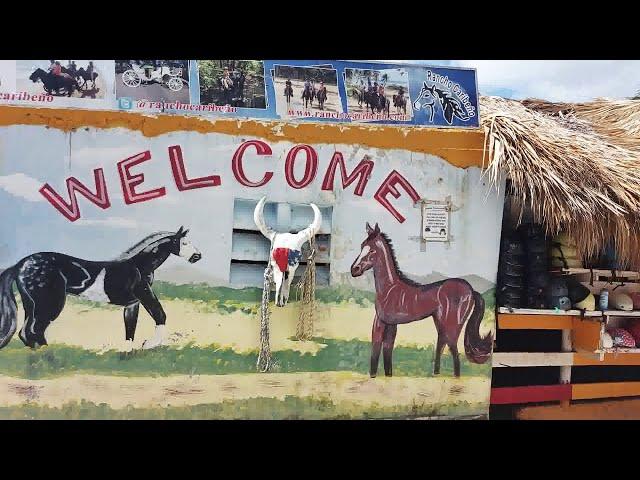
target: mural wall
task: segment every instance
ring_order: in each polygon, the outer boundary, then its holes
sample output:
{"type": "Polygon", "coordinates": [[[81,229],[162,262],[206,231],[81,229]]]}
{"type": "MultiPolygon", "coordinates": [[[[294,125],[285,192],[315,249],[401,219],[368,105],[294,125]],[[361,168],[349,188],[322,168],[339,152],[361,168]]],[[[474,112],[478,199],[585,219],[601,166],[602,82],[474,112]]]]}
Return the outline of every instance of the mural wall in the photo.
{"type": "Polygon", "coordinates": [[[152,136],[138,129],[85,127],[69,131],[37,125],[0,126],[0,271],[0,418],[390,418],[488,415],[494,299],[502,200],[484,184],[479,167],[459,168],[440,157],[401,148],[376,148],[354,143],[328,143],[319,126],[306,143],[262,137],[249,125],[238,134],[178,130],[152,136]],[[306,265],[298,267],[287,306],[271,306],[272,369],[266,374],[256,371],[263,275],[270,245],[253,221],[254,206],[265,195],[264,222],[277,232],[300,231],[314,220],[313,202],[323,214],[317,237],[316,300],[312,334],[304,341],[295,338],[301,305],[294,288],[306,265]],[[450,207],[448,241],[424,242],[421,201],[445,201],[450,207]]]}

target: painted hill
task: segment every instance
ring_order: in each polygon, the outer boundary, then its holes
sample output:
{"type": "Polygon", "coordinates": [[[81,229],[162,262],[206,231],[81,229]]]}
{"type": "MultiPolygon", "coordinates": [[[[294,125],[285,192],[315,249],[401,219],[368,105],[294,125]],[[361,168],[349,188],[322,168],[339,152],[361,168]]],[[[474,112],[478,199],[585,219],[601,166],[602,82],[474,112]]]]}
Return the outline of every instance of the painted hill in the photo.
{"type": "Polygon", "coordinates": [[[190,265],[186,265],[184,266],[174,266],[158,269],[155,273],[155,280],[163,281],[171,283],[175,285],[198,284],[206,284],[212,286],[223,286],[228,284],[228,279],[218,278],[203,271],[197,269],[190,265]]]}

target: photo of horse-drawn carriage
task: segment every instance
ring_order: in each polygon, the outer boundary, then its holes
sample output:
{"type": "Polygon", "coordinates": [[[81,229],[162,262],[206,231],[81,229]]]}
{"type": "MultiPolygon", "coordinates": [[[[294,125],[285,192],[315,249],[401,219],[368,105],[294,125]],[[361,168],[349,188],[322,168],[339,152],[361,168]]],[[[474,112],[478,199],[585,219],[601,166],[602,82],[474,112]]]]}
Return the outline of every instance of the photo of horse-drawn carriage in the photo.
{"type": "Polygon", "coordinates": [[[251,108],[266,109],[266,98],[264,66],[264,62],[260,60],[199,60],[198,69],[200,92],[200,104],[209,105],[230,106],[240,108],[251,108]]]}
{"type": "Polygon", "coordinates": [[[118,98],[125,97],[136,99],[145,99],[149,101],[180,101],[189,104],[189,65],[188,60],[116,60],[116,94],[118,98]]]}
{"type": "Polygon", "coordinates": [[[180,77],[182,73],[180,68],[173,68],[168,65],[161,65],[157,68],[149,67],[145,65],[131,64],[129,69],[125,70],[121,75],[122,82],[129,87],[135,88],[139,87],[143,84],[158,83],[166,86],[173,91],[180,91],[184,85],[184,81],[180,77]]]}
{"type": "Polygon", "coordinates": [[[102,65],[98,66],[99,61],[85,60],[22,60],[17,62],[16,68],[17,85],[21,90],[34,94],[44,93],[54,96],[88,98],[104,98],[106,90],[103,76],[102,65]]]}
{"type": "Polygon", "coordinates": [[[351,69],[347,68],[344,73],[346,90],[348,96],[347,103],[349,113],[369,113],[393,120],[410,121],[413,115],[412,107],[409,95],[409,83],[407,70],[401,69],[386,69],[380,70],[358,69],[351,69]]]}
{"type": "Polygon", "coordinates": [[[313,112],[322,112],[343,113],[337,83],[337,73],[335,69],[319,67],[306,67],[279,65],[274,65],[273,74],[273,80],[276,97],[276,110],[279,115],[284,117],[313,115],[313,112]]]}

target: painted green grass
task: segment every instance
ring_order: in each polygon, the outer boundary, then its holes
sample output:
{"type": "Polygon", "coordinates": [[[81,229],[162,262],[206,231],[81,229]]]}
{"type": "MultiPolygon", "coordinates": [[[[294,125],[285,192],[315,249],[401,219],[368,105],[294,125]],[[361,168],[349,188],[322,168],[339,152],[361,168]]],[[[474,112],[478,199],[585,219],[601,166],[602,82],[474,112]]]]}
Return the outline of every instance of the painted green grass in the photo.
{"type": "MultiPolygon", "coordinates": [[[[205,284],[198,284],[176,285],[166,282],[159,281],[154,283],[153,289],[160,298],[171,299],[192,300],[198,302],[203,302],[212,308],[220,310],[224,313],[239,310],[249,313],[257,313],[258,304],[261,300],[263,289],[251,287],[237,289],[226,287],[212,287],[205,284]]],[[[332,303],[343,303],[352,302],[364,307],[372,306],[375,299],[375,293],[363,291],[354,288],[343,286],[337,287],[324,287],[316,290],[316,297],[318,302],[327,304],[332,303]]],[[[295,287],[290,300],[293,304],[297,302],[295,287]]]]}
{"type": "MultiPolygon", "coordinates": [[[[13,340],[0,353],[0,374],[29,379],[53,378],[78,373],[109,375],[136,376],[167,376],[177,374],[222,374],[255,373],[257,352],[239,353],[228,347],[223,348],[216,345],[201,347],[191,344],[182,348],[162,347],[151,350],[140,350],[129,353],[110,351],[100,353],[74,346],[55,344],[35,350],[27,348],[18,340],[13,340]]],[[[337,371],[350,371],[367,374],[370,360],[370,342],[355,340],[342,340],[323,338],[316,338],[324,347],[314,354],[288,350],[274,352],[275,365],[273,372],[283,373],[337,371]]],[[[394,376],[432,376],[433,346],[423,348],[398,346],[394,350],[394,376]]],[[[461,372],[463,376],[490,376],[490,363],[479,365],[471,363],[461,353],[461,372]]],[[[451,376],[453,369],[452,357],[446,351],[442,358],[442,374],[451,376]]],[[[381,361],[379,375],[383,372],[381,361]]]]}
{"type": "MultiPolygon", "coordinates": [[[[261,288],[249,287],[240,289],[225,287],[213,287],[206,284],[193,284],[177,285],[163,281],[156,281],[152,287],[159,298],[164,299],[191,300],[207,312],[231,313],[239,310],[248,314],[257,314],[262,292],[261,288]]],[[[354,303],[364,308],[373,307],[375,300],[375,293],[361,290],[347,286],[338,286],[334,287],[324,287],[316,289],[316,298],[318,302],[326,304],[337,304],[354,303]]],[[[119,306],[104,304],[69,295],[67,301],[93,308],[115,310],[122,309],[119,306]]],[[[495,288],[481,294],[485,300],[485,309],[495,309],[495,288]]],[[[297,303],[295,288],[290,299],[291,303],[297,303]]],[[[19,305],[20,297],[14,285],[14,295],[19,305]]]]}
{"type": "Polygon", "coordinates": [[[230,420],[247,419],[290,420],[303,419],[307,420],[354,419],[405,419],[442,416],[455,417],[470,415],[482,415],[485,406],[461,402],[445,404],[414,403],[411,407],[380,407],[373,405],[364,406],[349,402],[334,403],[330,400],[307,397],[286,396],[283,400],[265,397],[235,400],[229,400],[219,403],[174,407],[159,407],[137,408],[130,406],[120,409],[114,409],[106,404],[97,404],[86,401],[68,403],[59,408],[55,408],[33,403],[25,403],[21,405],[8,407],[0,407],[0,420],[26,420],[30,419],[49,420],[179,420],[183,419],[202,420],[209,419],[230,420]]]}
{"type": "MultiPolygon", "coordinates": [[[[262,289],[252,287],[237,289],[226,287],[212,287],[205,284],[197,284],[177,285],[167,282],[158,281],[154,283],[154,290],[160,299],[170,299],[191,300],[199,303],[209,310],[224,313],[229,313],[239,310],[249,314],[257,314],[259,304],[262,294],[262,289]]],[[[375,300],[375,293],[345,286],[317,288],[316,293],[316,298],[318,302],[326,304],[335,304],[354,303],[362,307],[373,307],[375,300]]],[[[483,294],[486,309],[493,309],[495,305],[495,290],[491,289],[483,294]]],[[[290,300],[293,304],[296,300],[295,288],[290,300]]],[[[90,302],[84,302],[95,306],[100,305],[90,302]]]]}

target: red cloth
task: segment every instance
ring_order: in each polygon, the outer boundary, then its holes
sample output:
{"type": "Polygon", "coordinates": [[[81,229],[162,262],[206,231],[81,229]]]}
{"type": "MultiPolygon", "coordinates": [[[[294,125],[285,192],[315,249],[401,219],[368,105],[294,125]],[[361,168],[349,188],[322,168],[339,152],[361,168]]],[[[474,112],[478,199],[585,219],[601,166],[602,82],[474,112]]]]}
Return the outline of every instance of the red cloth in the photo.
{"type": "Polygon", "coordinates": [[[285,248],[277,248],[273,250],[272,256],[280,270],[280,271],[284,273],[288,267],[289,251],[291,249],[285,248]]]}
{"type": "Polygon", "coordinates": [[[631,333],[624,329],[620,328],[613,328],[607,331],[611,336],[614,343],[614,347],[636,348],[636,342],[634,338],[631,333]]]}
{"type": "Polygon", "coordinates": [[[640,344],[640,322],[634,319],[629,321],[626,330],[632,335],[636,342],[636,344],[640,344]]]}

